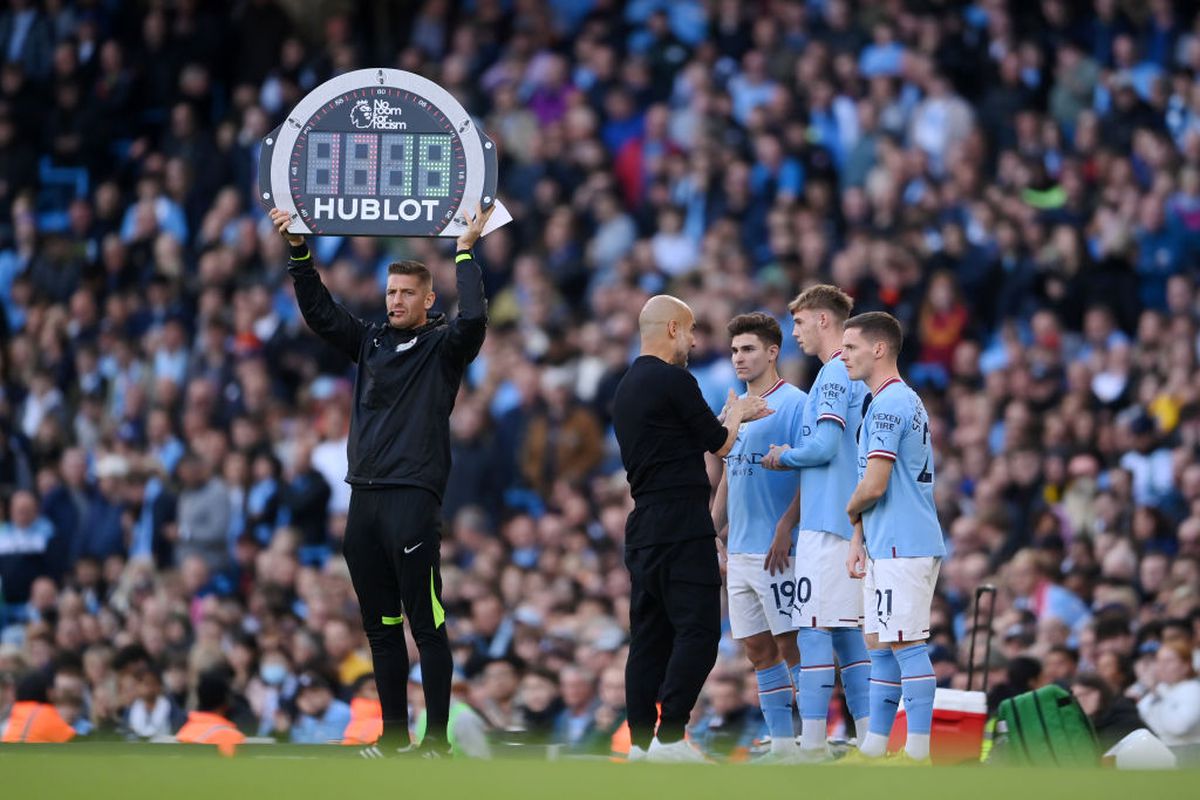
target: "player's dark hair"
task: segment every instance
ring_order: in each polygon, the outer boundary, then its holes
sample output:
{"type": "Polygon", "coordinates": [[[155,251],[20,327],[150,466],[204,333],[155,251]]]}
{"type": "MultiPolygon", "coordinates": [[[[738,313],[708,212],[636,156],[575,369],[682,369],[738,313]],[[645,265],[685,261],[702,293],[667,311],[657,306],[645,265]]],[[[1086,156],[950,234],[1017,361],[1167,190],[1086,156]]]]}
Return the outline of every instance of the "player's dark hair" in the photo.
{"type": "Polygon", "coordinates": [[[766,346],[782,346],[782,333],[779,323],[770,315],[760,312],[754,312],[736,316],[727,324],[727,331],[731,338],[743,334],[752,334],[758,336],[766,346]]]}
{"type": "Polygon", "coordinates": [[[421,262],[410,260],[405,260],[391,263],[388,268],[388,275],[414,275],[426,286],[432,286],[432,275],[429,269],[421,262]]]}
{"type": "Polygon", "coordinates": [[[807,289],[799,294],[788,306],[789,312],[794,313],[801,310],[821,310],[828,311],[835,315],[840,322],[848,318],[853,307],[853,300],[846,292],[835,286],[827,284],[818,284],[807,289]]]}
{"type": "Polygon", "coordinates": [[[867,340],[873,343],[880,341],[886,342],[891,354],[898,357],[903,344],[903,334],[899,321],[891,315],[885,312],[866,312],[850,318],[845,323],[845,329],[857,328],[867,340]]]}

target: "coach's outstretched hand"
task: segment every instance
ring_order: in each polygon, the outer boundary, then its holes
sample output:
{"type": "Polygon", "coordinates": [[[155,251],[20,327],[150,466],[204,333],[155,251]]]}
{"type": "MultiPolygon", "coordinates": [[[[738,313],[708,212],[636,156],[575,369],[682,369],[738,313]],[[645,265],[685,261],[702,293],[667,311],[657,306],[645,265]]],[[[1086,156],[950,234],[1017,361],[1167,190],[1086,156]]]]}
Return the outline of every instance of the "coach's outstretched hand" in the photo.
{"type": "Polygon", "coordinates": [[[287,228],[291,221],[291,215],[286,211],[279,208],[275,208],[270,211],[270,218],[274,226],[278,229],[280,233],[291,246],[298,246],[304,244],[304,237],[301,235],[288,233],[287,228]]]}
{"type": "Polygon", "coordinates": [[[773,414],[774,410],[770,408],[762,397],[755,396],[737,397],[731,388],[726,404],[727,408],[726,419],[732,414],[739,418],[740,423],[751,422],[773,414]]]}
{"type": "Polygon", "coordinates": [[[480,237],[496,206],[492,205],[485,210],[482,205],[478,204],[474,215],[466,215],[468,225],[467,229],[458,236],[456,242],[457,250],[471,250],[480,237]]]}

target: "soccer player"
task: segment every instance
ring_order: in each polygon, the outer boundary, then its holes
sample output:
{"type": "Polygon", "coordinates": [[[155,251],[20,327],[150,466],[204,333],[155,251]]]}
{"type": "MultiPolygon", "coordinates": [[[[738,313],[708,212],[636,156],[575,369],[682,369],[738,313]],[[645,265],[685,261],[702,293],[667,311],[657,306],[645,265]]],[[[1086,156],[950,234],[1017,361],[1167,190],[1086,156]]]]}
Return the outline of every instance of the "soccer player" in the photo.
{"type": "Polygon", "coordinates": [[[852,298],[833,285],[816,285],[803,292],[789,306],[794,322],[793,335],[804,353],[817,356],[823,364],[806,399],[800,427],[784,433],[785,441],[799,441],[795,447],[773,445],[764,463],[770,469],[800,470],[801,489],[800,530],[796,544],[794,622],[797,626],[801,664],[793,673],[802,723],[801,747],[806,761],[827,758],[826,719],[834,685],[834,654],[841,672],[843,686],[858,740],[862,741],[868,728],[870,663],[862,631],[863,605],[861,585],[847,576],[845,566],[853,531],[844,511],[858,481],[856,441],[866,389],[862,382],[851,380],[841,359],[843,325],[852,307],[852,298]]]}
{"type": "Polygon", "coordinates": [[[842,356],[851,380],[863,380],[871,390],[858,441],[859,482],[845,510],[855,527],[846,564],[850,576],[864,578],[865,628],[871,662],[870,715],[867,738],[858,745],[863,757],[883,757],[901,694],[907,713],[906,757],[914,763],[927,763],[936,679],[927,649],[932,599],[945,547],[933,495],[934,465],[927,413],[919,396],[899,378],[897,359],[903,340],[899,321],[884,312],[869,312],[850,318],[845,325],[842,356]]]}
{"type": "Polygon", "coordinates": [[[734,317],[726,327],[731,337],[731,359],[738,378],[746,383],[745,397],[762,397],[775,413],[763,419],[742,424],[732,449],[724,459],[725,469],[713,505],[714,526],[719,533],[728,522],[727,592],[732,637],[741,642],[756,671],[761,706],[771,738],[771,751],[766,760],[787,762],[796,754],[791,669],[800,663],[791,611],[795,590],[788,563],[798,516],[796,474],[766,471],[760,464],[771,442],[780,441],[798,426],[806,394],[779,377],[776,364],[783,336],[778,321],[765,313],[751,313],[734,317]]]}
{"type": "Polygon", "coordinates": [[[432,276],[426,265],[408,260],[389,265],[385,296],[386,323],[368,323],[334,301],[315,268],[305,237],[288,233],[289,212],[274,208],[270,218],[289,244],[289,270],[302,316],[310,328],[358,366],[347,450],[351,498],[344,539],[344,552],[371,650],[383,716],[381,744],[363,751],[367,758],[409,750],[407,689],[410,660],[402,626],[409,625],[419,653],[429,728],[418,752],[423,757],[440,757],[451,752],[447,737],[453,665],[441,599],[440,543],[441,503],[450,470],[449,416],[466,369],[480,351],[486,334],[487,310],[481,271],[472,252],[494,207],[478,210],[458,237],[455,261],[459,311],[453,320],[431,310],[435,300],[432,276]]]}

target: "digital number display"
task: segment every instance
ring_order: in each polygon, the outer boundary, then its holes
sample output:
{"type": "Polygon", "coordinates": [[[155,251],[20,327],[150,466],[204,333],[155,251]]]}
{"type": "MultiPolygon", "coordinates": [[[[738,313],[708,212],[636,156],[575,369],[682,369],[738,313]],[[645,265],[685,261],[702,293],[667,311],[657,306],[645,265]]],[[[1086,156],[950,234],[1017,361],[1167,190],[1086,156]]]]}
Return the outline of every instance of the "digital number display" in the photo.
{"type": "Polygon", "coordinates": [[[310,134],[304,188],[309,195],[379,195],[391,197],[445,198],[450,196],[452,180],[452,136],[444,134],[401,134],[315,133],[310,134]]]}

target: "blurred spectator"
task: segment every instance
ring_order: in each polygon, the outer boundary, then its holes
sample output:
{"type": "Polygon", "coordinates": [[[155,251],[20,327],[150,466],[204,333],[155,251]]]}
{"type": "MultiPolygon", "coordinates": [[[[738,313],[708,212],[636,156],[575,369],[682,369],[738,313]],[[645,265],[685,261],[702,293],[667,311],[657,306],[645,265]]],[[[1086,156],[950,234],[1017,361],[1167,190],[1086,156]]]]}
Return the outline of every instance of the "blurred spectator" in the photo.
{"type": "Polygon", "coordinates": [[[554,675],[547,671],[535,669],[527,672],[521,682],[518,700],[518,706],[522,720],[523,740],[532,743],[548,743],[554,740],[556,722],[566,709],[559,693],[557,682],[554,675]]]}
{"type": "Polygon", "coordinates": [[[300,712],[291,729],[291,741],[298,744],[323,744],[340,742],[351,717],[350,706],[335,697],[330,681],[318,671],[308,670],[299,676],[296,698],[296,708],[300,712]]]}
{"type": "Polygon", "coordinates": [[[1070,690],[1091,721],[1102,752],[1106,751],[1128,734],[1144,726],[1135,703],[1127,697],[1114,693],[1108,683],[1093,673],[1081,673],[1072,681],[1070,690]]]}
{"type": "Polygon", "coordinates": [[[371,671],[371,660],[357,647],[362,636],[356,636],[354,629],[345,619],[335,618],[326,622],[322,630],[322,643],[326,656],[336,671],[338,683],[343,687],[349,687],[361,677],[371,671]]]}
{"type": "Polygon", "coordinates": [[[143,665],[132,675],[138,696],[128,708],[126,724],[131,734],[141,739],[150,739],[169,736],[183,725],[182,713],[163,692],[161,677],[155,670],[143,665]]]}
{"type": "Polygon", "coordinates": [[[735,761],[747,759],[754,741],[763,726],[761,715],[757,708],[747,704],[745,682],[740,676],[722,675],[710,679],[707,691],[707,712],[696,728],[706,751],[735,761]]]}
{"type": "Polygon", "coordinates": [[[228,537],[230,513],[228,488],[220,477],[214,475],[207,461],[199,455],[188,453],[179,461],[179,479],[182,488],[179,495],[177,532],[173,538],[177,541],[175,549],[177,564],[193,555],[200,557],[211,572],[223,572],[229,565],[228,537]]]}
{"type": "Polygon", "coordinates": [[[516,703],[521,680],[517,665],[513,660],[501,658],[491,661],[484,666],[481,675],[480,698],[476,705],[490,726],[496,731],[509,732],[519,729],[522,723],[516,703]]]}
{"type": "Polygon", "coordinates": [[[8,522],[0,523],[0,599],[3,603],[18,607],[28,601],[31,586],[36,578],[49,573],[51,569],[48,557],[51,553],[51,542],[55,534],[53,525],[44,517],[39,515],[35,496],[30,491],[16,491],[9,502],[8,522]]]}
{"type": "Polygon", "coordinates": [[[1200,745],[1200,683],[1191,662],[1191,651],[1177,642],[1159,647],[1155,661],[1154,682],[1150,690],[1138,703],[1138,712],[1152,731],[1169,746],[1180,747],[1200,745]]]}
{"type": "Polygon", "coordinates": [[[595,717],[597,702],[595,695],[595,678],[586,669],[571,667],[562,671],[559,678],[560,691],[564,707],[555,725],[554,739],[571,749],[582,750],[594,747],[596,721],[595,717]]]}

